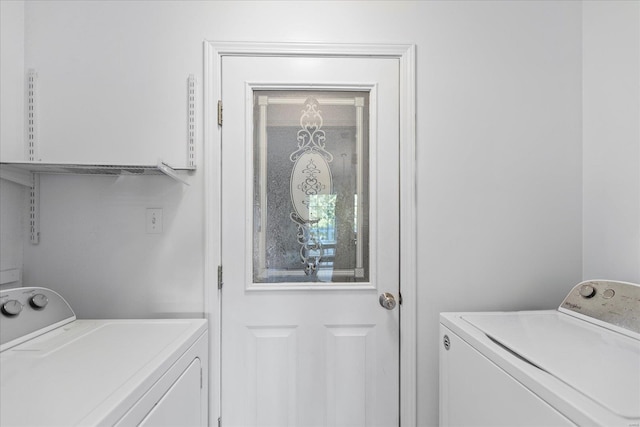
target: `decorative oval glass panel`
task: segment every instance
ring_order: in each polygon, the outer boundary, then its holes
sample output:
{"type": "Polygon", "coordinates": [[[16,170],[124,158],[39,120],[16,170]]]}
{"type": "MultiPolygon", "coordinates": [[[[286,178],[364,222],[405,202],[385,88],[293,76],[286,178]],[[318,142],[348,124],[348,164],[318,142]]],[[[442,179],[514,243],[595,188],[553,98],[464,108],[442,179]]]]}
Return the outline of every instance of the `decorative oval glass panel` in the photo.
{"type": "Polygon", "coordinates": [[[332,193],[332,179],[330,167],[328,163],[322,155],[316,152],[310,151],[301,155],[295,162],[291,176],[290,185],[290,191],[292,204],[296,213],[303,221],[308,222],[312,219],[309,214],[309,207],[310,197],[319,195],[332,193]]]}

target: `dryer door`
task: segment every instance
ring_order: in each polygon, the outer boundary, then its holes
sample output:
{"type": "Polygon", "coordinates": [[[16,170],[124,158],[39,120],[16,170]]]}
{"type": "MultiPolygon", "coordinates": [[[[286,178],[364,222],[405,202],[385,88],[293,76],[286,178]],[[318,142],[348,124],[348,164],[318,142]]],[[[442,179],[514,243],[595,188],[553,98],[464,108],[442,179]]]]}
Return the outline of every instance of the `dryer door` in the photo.
{"type": "Polygon", "coordinates": [[[183,373],[173,384],[139,425],[140,427],[147,426],[159,427],[166,426],[175,426],[192,427],[205,425],[201,419],[201,391],[201,366],[200,359],[196,358],[183,373]]]}

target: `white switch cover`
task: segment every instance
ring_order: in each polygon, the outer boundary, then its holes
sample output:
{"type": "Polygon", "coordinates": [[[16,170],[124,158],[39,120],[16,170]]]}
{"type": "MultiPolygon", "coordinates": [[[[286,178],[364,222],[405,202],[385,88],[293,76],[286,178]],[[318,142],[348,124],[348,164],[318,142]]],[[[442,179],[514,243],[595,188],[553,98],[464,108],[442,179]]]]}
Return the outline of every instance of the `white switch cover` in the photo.
{"type": "Polygon", "coordinates": [[[163,232],[163,212],[162,208],[148,208],[146,211],[146,233],[151,234],[158,234],[163,232]]]}

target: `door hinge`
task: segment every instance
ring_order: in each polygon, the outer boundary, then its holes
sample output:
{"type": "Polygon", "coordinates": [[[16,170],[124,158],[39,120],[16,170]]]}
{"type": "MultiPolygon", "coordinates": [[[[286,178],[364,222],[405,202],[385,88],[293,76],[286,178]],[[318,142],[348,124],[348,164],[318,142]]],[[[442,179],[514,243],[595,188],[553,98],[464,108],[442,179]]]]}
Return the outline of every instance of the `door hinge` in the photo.
{"type": "Polygon", "coordinates": [[[217,106],[217,121],[219,126],[222,126],[223,120],[223,109],[222,102],[223,101],[219,100],[217,106]]]}
{"type": "Polygon", "coordinates": [[[221,264],[219,267],[218,265],[218,289],[221,290],[223,285],[223,272],[221,264]]]}

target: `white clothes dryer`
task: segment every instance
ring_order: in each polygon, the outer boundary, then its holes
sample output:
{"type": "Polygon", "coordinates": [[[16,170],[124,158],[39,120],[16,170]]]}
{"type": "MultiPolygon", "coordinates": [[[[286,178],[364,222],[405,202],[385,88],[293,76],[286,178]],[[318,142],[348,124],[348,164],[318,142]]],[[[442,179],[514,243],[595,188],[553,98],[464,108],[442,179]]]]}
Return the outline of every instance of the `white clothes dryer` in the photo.
{"type": "Polygon", "coordinates": [[[7,426],[206,426],[208,421],[208,329],[206,319],[118,320],[78,320],[67,302],[57,293],[46,288],[25,287],[0,291],[0,426],[7,426]]]}
{"type": "Polygon", "coordinates": [[[580,283],[573,288],[557,310],[512,312],[463,313],[441,313],[440,320],[440,425],[445,426],[609,426],[640,427],[640,285],[606,280],[593,280],[580,283]]]}

